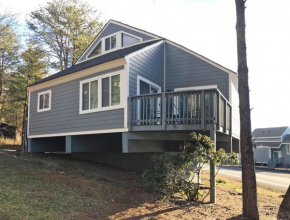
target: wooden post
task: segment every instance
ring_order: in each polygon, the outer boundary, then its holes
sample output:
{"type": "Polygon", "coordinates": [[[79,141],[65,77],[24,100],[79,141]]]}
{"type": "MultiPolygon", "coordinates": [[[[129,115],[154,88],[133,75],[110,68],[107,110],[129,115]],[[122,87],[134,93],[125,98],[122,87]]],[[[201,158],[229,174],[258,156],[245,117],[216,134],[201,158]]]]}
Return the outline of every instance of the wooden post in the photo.
{"type": "Polygon", "coordinates": [[[131,131],[132,129],[132,114],[133,110],[132,108],[131,97],[128,97],[128,112],[127,110],[128,117],[127,122],[128,130],[131,131]]]}
{"type": "Polygon", "coordinates": [[[281,207],[287,210],[290,210],[290,184],[289,187],[281,204],[281,207]]]}
{"type": "Polygon", "coordinates": [[[201,129],[204,130],[205,128],[205,94],[203,89],[201,92],[201,102],[200,100],[201,106],[201,129]]]}
{"type": "MultiPolygon", "coordinates": [[[[161,112],[162,126],[162,130],[166,130],[166,98],[165,93],[162,93],[161,102],[161,106],[162,104],[161,108],[161,112]]],[[[168,113],[169,115],[169,112],[168,113]]]]}
{"type": "MultiPolygon", "coordinates": [[[[210,201],[211,203],[215,203],[216,201],[216,177],[215,179],[216,171],[216,167],[215,165],[211,160],[210,165],[210,201]]],[[[214,151],[216,151],[216,124],[213,124],[213,128],[210,132],[210,138],[214,143],[214,151]]]]}

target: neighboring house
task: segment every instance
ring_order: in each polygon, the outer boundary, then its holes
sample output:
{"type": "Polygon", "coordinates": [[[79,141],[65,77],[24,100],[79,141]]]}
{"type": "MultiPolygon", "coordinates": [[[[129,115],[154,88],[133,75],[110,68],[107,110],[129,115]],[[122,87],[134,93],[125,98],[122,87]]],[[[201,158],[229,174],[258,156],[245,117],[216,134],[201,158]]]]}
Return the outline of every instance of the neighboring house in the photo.
{"type": "Polygon", "coordinates": [[[254,130],[252,134],[254,142],[254,149],[255,147],[254,153],[255,163],[261,163],[268,164],[268,167],[273,168],[277,166],[286,167],[290,168],[290,131],[289,127],[275,127],[271,128],[259,128],[254,130]]]}
{"type": "Polygon", "coordinates": [[[224,148],[229,152],[239,152],[239,133],[238,78],[236,73],[176,43],[156,35],[113,20],[110,20],[74,65],[69,68],[39,81],[29,86],[28,152],[62,151],[71,153],[78,152],[100,152],[133,153],[177,151],[182,142],[191,140],[189,134],[194,131],[210,135],[216,142],[217,148],[224,148]]]}

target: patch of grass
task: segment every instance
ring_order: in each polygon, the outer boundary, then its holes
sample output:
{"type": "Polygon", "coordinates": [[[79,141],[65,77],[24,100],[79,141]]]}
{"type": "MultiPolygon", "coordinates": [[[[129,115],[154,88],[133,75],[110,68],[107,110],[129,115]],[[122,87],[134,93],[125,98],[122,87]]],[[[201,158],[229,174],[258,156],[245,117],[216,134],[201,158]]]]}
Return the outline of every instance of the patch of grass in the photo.
{"type": "MultiPolygon", "coordinates": [[[[34,173],[23,170],[20,171],[12,168],[1,168],[0,171],[0,219],[71,219],[94,208],[102,202],[96,197],[91,195],[95,192],[89,192],[86,187],[82,188],[77,184],[79,178],[83,179],[79,176],[67,174],[58,174],[46,172],[45,170],[41,170],[42,175],[38,175],[38,171],[34,173]],[[66,178],[62,178],[63,175],[66,178]]],[[[85,180],[91,182],[90,184],[97,184],[92,180],[85,180]]]]}
{"type": "Polygon", "coordinates": [[[216,182],[222,184],[226,184],[226,181],[222,179],[217,179],[216,182]]]}

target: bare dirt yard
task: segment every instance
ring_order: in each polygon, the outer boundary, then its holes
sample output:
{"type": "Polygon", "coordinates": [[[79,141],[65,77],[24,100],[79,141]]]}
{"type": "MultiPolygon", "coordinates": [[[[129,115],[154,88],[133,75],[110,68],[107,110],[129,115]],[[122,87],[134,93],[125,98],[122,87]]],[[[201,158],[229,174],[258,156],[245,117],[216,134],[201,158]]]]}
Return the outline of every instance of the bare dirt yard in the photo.
{"type": "MultiPolygon", "coordinates": [[[[230,219],[241,219],[242,204],[241,183],[238,181],[225,176],[218,176],[217,204],[196,204],[176,203],[164,200],[155,200],[153,194],[143,191],[140,173],[133,172],[110,166],[91,162],[73,159],[70,155],[44,154],[23,154],[8,150],[0,149],[0,220],[21,219],[79,219],[85,220],[94,219],[125,219],[129,220],[140,219],[230,219]]],[[[281,219],[290,220],[290,212],[280,209],[279,206],[282,200],[281,195],[286,193],[258,187],[259,208],[261,219],[281,219]]],[[[208,176],[205,172],[203,176],[203,182],[207,184],[208,176]]]]}

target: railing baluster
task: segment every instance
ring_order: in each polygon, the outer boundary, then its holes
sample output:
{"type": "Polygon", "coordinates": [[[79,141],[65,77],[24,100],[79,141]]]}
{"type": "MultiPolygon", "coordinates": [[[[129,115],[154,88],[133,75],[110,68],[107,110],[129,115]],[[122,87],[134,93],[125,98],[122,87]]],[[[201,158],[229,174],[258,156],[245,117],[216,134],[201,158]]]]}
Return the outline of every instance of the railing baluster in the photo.
{"type": "Polygon", "coordinates": [[[174,94],[172,94],[172,124],[174,124],[174,104],[175,106],[174,99],[174,94]]]}

